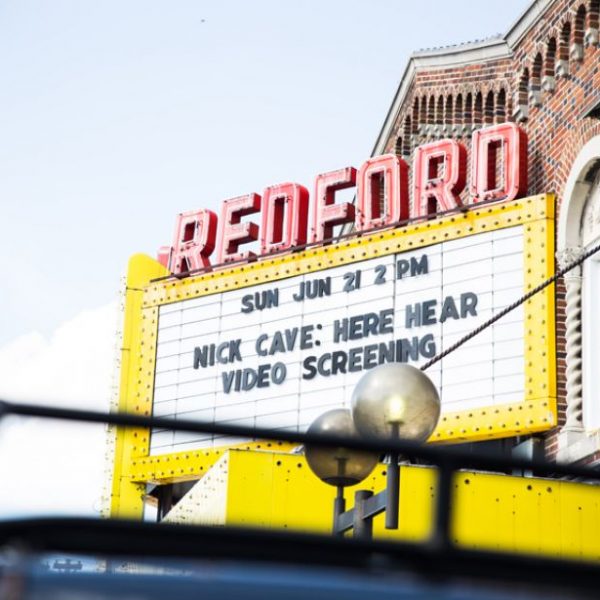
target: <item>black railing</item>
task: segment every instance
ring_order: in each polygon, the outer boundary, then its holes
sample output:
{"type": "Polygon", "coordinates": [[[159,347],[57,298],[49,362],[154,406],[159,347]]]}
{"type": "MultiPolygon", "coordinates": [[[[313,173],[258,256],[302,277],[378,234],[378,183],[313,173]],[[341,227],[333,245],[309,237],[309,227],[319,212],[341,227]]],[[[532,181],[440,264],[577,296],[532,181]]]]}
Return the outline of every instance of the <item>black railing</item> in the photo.
{"type": "Polygon", "coordinates": [[[595,467],[560,464],[547,461],[505,457],[483,452],[477,455],[466,452],[459,447],[424,445],[409,441],[390,441],[372,438],[346,438],[333,435],[322,435],[197,421],[191,420],[118,413],[105,413],[86,410],[12,403],[0,400],[0,420],[8,416],[32,417],[77,422],[104,424],[120,427],[156,429],[164,429],[252,439],[272,440],[317,446],[337,448],[341,446],[358,450],[376,451],[382,454],[395,454],[414,461],[424,461],[438,468],[435,514],[429,545],[440,550],[451,548],[454,544],[451,534],[453,499],[452,489],[454,472],[462,469],[510,473],[515,471],[530,472],[542,477],[576,479],[600,484],[600,469],[595,467]]]}
{"type": "Polygon", "coordinates": [[[592,467],[555,464],[542,460],[506,458],[491,454],[472,455],[457,447],[422,445],[405,441],[384,441],[377,439],[354,439],[184,420],[41,406],[0,401],[0,419],[11,416],[61,420],[73,422],[104,424],[128,428],[156,428],[306,444],[377,451],[383,454],[397,453],[408,459],[428,462],[438,468],[435,514],[430,539],[423,543],[374,539],[369,540],[254,528],[193,526],[115,519],[80,518],[33,518],[0,521],[0,550],[9,547],[18,549],[21,554],[62,553],[108,558],[106,573],[112,572],[113,560],[153,561],[197,559],[277,563],[326,567],[342,567],[420,577],[428,584],[474,585],[497,589],[498,585],[528,589],[563,597],[596,597],[600,582],[600,564],[589,561],[566,560],[533,555],[470,549],[455,544],[451,535],[453,507],[453,476],[459,468],[510,473],[518,470],[546,477],[575,479],[595,483],[600,482],[600,470],[592,467]]]}

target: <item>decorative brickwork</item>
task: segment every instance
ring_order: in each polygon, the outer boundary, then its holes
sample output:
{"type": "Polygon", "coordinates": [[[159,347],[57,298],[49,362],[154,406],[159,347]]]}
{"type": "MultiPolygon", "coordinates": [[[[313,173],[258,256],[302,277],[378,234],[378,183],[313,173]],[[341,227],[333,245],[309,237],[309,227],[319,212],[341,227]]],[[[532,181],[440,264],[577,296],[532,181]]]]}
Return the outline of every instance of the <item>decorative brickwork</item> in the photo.
{"type": "MultiPolygon", "coordinates": [[[[599,42],[600,0],[538,0],[506,36],[472,44],[415,54],[395,100],[396,114],[385,125],[376,147],[378,153],[399,151],[407,161],[416,145],[446,137],[462,140],[470,154],[470,144],[466,143],[473,130],[485,125],[511,120],[519,123],[527,132],[529,140],[529,194],[548,192],[556,194],[558,215],[561,209],[565,185],[575,159],[584,145],[595,136],[600,135],[600,120],[587,114],[600,100],[600,53],[599,42]]],[[[581,279],[572,279],[556,285],[557,345],[559,408],[559,427],[575,428],[581,424],[581,279]]],[[[546,436],[546,450],[550,458],[555,457],[558,449],[557,429],[546,436]]],[[[464,193],[463,202],[469,202],[464,193]]]]}

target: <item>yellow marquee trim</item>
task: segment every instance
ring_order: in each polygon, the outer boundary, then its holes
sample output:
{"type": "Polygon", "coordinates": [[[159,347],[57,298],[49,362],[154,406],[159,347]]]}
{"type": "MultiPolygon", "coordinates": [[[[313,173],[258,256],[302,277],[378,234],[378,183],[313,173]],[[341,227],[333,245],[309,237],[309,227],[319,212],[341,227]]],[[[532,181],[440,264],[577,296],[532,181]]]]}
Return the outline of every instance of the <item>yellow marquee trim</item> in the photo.
{"type": "MultiPolygon", "coordinates": [[[[142,255],[135,255],[130,262],[126,296],[125,331],[122,363],[120,411],[151,415],[159,305],[242,288],[382,256],[423,247],[480,233],[520,225],[524,228],[524,294],[554,273],[554,196],[544,194],[510,202],[484,206],[432,220],[346,239],[334,244],[304,250],[185,278],[163,278],[168,272],[155,261],[142,255]]],[[[444,414],[431,440],[440,442],[497,438],[546,430],[556,425],[556,371],[554,309],[554,286],[550,286],[525,303],[525,397],[521,403],[444,414]]],[[[166,482],[199,477],[220,453],[212,449],[210,456],[197,457],[195,451],[149,457],[149,433],[146,429],[118,433],[114,474],[112,515],[130,516],[141,513],[143,492],[138,481],[166,482]],[[177,467],[162,469],[156,465],[168,463],[177,467]]]]}

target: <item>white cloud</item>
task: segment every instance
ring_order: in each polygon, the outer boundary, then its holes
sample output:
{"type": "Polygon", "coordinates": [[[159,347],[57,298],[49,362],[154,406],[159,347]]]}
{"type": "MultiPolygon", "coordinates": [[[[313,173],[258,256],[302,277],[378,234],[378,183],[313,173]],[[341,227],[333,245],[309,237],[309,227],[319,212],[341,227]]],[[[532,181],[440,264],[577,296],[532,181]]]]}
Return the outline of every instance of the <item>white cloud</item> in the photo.
{"type": "MultiPolygon", "coordinates": [[[[10,418],[0,425],[0,479],[10,492],[0,494],[0,518],[36,514],[96,514],[105,484],[105,428],[101,425],[70,424],[51,420],[10,418]]],[[[49,339],[35,332],[21,336],[0,348],[0,398],[10,401],[108,411],[115,356],[115,345],[118,315],[115,302],[105,306],[82,312],[57,328],[49,339]]]]}

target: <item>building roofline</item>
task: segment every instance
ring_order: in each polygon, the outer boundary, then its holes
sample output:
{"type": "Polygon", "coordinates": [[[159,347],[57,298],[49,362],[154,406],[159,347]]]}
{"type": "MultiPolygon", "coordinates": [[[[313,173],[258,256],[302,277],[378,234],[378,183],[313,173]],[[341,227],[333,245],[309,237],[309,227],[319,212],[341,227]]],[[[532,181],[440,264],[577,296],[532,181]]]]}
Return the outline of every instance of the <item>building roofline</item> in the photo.
{"type": "Polygon", "coordinates": [[[514,22],[507,32],[504,36],[504,38],[512,50],[521,40],[540,17],[550,6],[556,0],[533,0],[529,5],[514,22]]]}
{"type": "Polygon", "coordinates": [[[417,51],[411,55],[400,80],[397,90],[374,145],[371,155],[377,155],[383,152],[385,142],[388,138],[413,81],[417,71],[425,69],[436,69],[457,67],[467,64],[511,57],[514,48],[539,18],[555,0],[533,0],[512,25],[505,35],[452,46],[417,51]]]}

